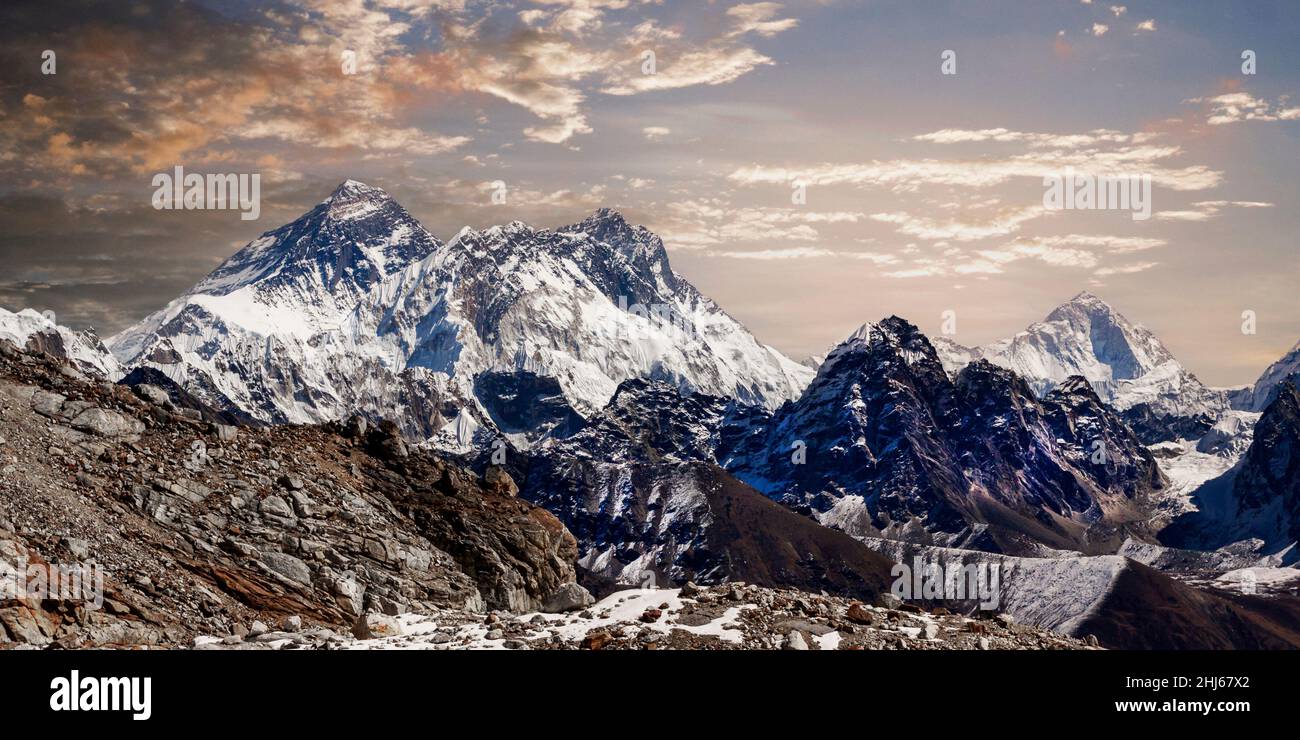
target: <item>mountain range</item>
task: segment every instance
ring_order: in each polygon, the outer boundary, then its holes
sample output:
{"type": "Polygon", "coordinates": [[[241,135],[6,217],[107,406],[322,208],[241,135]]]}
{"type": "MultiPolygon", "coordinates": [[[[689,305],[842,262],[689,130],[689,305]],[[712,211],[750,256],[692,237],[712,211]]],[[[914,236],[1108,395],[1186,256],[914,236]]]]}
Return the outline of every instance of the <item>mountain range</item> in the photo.
{"type": "Polygon", "coordinates": [[[643,376],[772,408],[798,395],[812,373],[762,343],[671,269],[661,240],[643,228],[628,225],[618,213],[603,209],[580,223],[553,230],[537,230],[517,222],[480,231],[465,229],[445,244],[431,235],[382,190],[348,180],[306,215],[249,243],[183,296],[108,342],[125,365],[153,367],[214,406],[235,406],[266,423],[309,422],[340,418],[357,411],[378,417],[396,415],[408,436],[463,450],[504,433],[523,447],[551,431],[545,423],[523,428],[500,409],[503,397],[521,405],[542,397],[556,403],[555,419],[592,414],[608,401],[620,381],[643,376]]]}
{"type": "MultiPolygon", "coordinates": [[[[160,389],[171,404],[216,423],[273,426],[364,420],[394,424],[390,444],[423,448],[487,476],[505,473],[522,498],[554,514],[575,537],[579,578],[597,595],[626,585],[745,582],[871,598],[884,590],[898,547],[1008,559],[1027,573],[1089,573],[1096,596],[1071,601],[1080,611],[1040,619],[1075,629],[1088,620],[1122,634],[1134,616],[1094,610],[1120,579],[1193,605],[1200,597],[1174,562],[1212,563],[1192,574],[1203,581],[1243,567],[1285,567],[1294,564],[1300,525],[1294,456],[1300,445],[1300,401],[1290,380],[1300,365],[1300,346],[1267,370],[1253,388],[1232,392],[1205,386],[1150,333],[1089,292],[1080,293],[1013,338],[967,348],[894,316],[866,324],[815,361],[796,363],[763,343],[671,268],[662,240],[607,208],[567,227],[539,230],[518,222],[438,240],[383,191],[349,179],[304,216],[249,243],[186,293],[103,345],[91,332],[72,332],[33,312],[0,313],[0,339],[70,361],[80,373],[160,389]],[[1126,565],[1139,552],[1153,568],[1126,565]]],[[[1052,609],[1022,595],[1022,614],[1043,615],[1052,609]]],[[[1224,632],[1215,645],[1251,643],[1224,632]]],[[[1021,594],[1040,592],[1043,586],[1021,580],[1021,594]]],[[[1220,615],[1245,607],[1215,601],[1220,615]]]]}

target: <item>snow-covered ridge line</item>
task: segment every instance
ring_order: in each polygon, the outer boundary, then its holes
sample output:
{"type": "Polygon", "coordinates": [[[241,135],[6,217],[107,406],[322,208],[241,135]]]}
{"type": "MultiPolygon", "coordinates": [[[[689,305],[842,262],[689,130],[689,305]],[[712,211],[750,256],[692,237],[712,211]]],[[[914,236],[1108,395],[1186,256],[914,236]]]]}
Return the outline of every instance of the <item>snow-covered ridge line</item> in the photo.
{"type": "Polygon", "coordinates": [[[0,308],[0,339],[7,339],[22,349],[34,340],[52,354],[63,355],[81,370],[115,382],[124,375],[124,369],[108,351],[92,330],[78,332],[55,323],[52,319],[32,309],[25,309],[16,313],[0,308]]]}
{"type": "Polygon", "coordinates": [[[311,422],[344,417],[355,412],[388,417],[401,409],[407,434],[453,449],[468,449],[481,434],[500,432],[521,443],[546,435],[549,428],[508,429],[533,401],[517,389],[506,392],[515,407],[503,409],[500,394],[486,398],[477,381],[485,374],[554,379],[563,403],[582,416],[601,408],[623,380],[643,376],[769,408],[799,395],[813,372],[758,341],[741,325],[672,270],[661,240],[643,227],[628,225],[619,213],[603,208],[578,224],[547,231],[516,222],[483,230],[463,229],[448,243],[441,243],[384,192],[350,179],[300,219],[255,239],[170,305],[110,340],[114,352],[128,367],[153,367],[215,407],[236,407],[267,423],[311,422]],[[657,316],[674,318],[667,327],[657,316]]]}

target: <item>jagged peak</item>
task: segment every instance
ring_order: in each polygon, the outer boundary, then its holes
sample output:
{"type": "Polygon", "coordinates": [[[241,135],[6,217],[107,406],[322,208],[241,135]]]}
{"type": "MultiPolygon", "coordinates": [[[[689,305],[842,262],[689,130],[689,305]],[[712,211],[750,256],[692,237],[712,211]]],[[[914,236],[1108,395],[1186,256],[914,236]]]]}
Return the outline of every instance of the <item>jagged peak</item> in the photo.
{"type": "Polygon", "coordinates": [[[1060,399],[1072,397],[1081,397],[1085,400],[1100,404],[1101,400],[1091,382],[1086,378],[1080,375],[1071,375],[1049,392],[1049,397],[1060,399]]]}
{"type": "Polygon", "coordinates": [[[619,211],[615,209],[607,207],[602,207],[595,210],[592,214],[582,221],[582,223],[599,223],[620,224],[627,225],[627,221],[619,211]]]}
{"type": "Polygon", "coordinates": [[[589,216],[578,223],[561,229],[563,231],[584,233],[599,241],[624,240],[635,235],[642,227],[634,226],[628,222],[619,211],[607,207],[603,207],[598,209],[589,216]]]}
{"type": "Polygon", "coordinates": [[[870,341],[872,332],[877,328],[876,322],[865,322],[846,338],[846,342],[857,341],[870,341]]]}

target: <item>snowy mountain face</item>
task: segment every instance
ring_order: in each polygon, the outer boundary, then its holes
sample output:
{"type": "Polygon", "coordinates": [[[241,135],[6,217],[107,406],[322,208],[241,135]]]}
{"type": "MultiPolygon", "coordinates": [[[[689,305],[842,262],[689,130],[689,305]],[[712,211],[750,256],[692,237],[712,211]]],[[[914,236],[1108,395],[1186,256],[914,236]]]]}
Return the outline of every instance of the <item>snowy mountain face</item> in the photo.
{"type": "Polygon", "coordinates": [[[1253,540],[1253,549],[1263,555],[1282,554],[1286,565],[1296,562],[1297,542],[1300,538],[1300,394],[1291,382],[1285,381],[1278,386],[1270,403],[1254,426],[1253,439],[1234,467],[1199,487],[1191,497],[1194,509],[1173,522],[1161,535],[1162,542],[1176,546],[1203,549],[1214,549],[1253,540]]]}
{"type": "Polygon", "coordinates": [[[1096,296],[1084,291],[1050,313],[1046,318],[1013,337],[979,348],[966,348],[946,340],[937,345],[950,373],[979,357],[1012,370],[1025,379],[1040,397],[1069,377],[1079,375],[1090,381],[1102,400],[1134,419],[1147,442],[1181,436],[1199,437],[1229,405],[1225,392],[1207,387],[1183,367],[1150,331],[1129,321],[1096,296]]]}
{"type": "Polygon", "coordinates": [[[59,325],[46,316],[28,308],[15,314],[0,307],[0,339],[8,340],[20,348],[38,350],[54,356],[68,359],[81,371],[105,379],[115,381],[123,376],[124,370],[92,330],[75,331],[59,325]]]}
{"type": "Polygon", "coordinates": [[[1282,384],[1289,380],[1295,383],[1300,372],[1300,342],[1283,357],[1269,366],[1253,386],[1234,395],[1234,408],[1250,411],[1261,412],[1270,405],[1277,395],[1282,384]]]}
{"type": "Polygon", "coordinates": [[[629,225],[617,213],[603,209],[579,224],[555,230],[537,230],[517,222],[480,231],[466,229],[443,245],[382,191],[350,180],[305,216],[250,243],[185,295],[112,340],[113,352],[130,367],[153,367],[213,406],[236,408],[267,422],[305,422],[342,418],[354,412],[399,419],[405,434],[459,450],[481,445],[501,430],[522,446],[575,426],[573,421],[603,407],[621,381],[642,376],[771,408],[799,394],[812,372],[757,341],[740,325],[671,270],[662,242],[646,229],[629,225]],[[535,402],[546,408],[539,416],[516,407],[535,402]]]}

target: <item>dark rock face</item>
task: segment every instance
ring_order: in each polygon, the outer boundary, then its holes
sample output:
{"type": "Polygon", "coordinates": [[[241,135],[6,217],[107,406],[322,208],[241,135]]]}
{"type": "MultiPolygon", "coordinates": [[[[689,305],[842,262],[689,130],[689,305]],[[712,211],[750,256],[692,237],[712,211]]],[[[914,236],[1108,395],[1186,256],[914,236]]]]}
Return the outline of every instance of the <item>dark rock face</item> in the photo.
{"type": "MultiPolygon", "coordinates": [[[[199,413],[204,420],[230,425],[260,426],[258,422],[250,416],[226,404],[221,409],[211,406],[203,402],[174,382],[157,368],[145,366],[133,369],[117,383],[133,389],[143,385],[153,386],[164,391],[171,406],[175,409],[190,409],[199,413]]],[[[211,392],[219,395],[219,391],[211,387],[211,392]]]]}
{"type": "Polygon", "coordinates": [[[559,515],[579,539],[583,567],[600,576],[637,582],[636,567],[679,581],[703,573],[719,554],[706,548],[711,533],[732,522],[713,507],[735,478],[789,508],[856,537],[881,536],[1028,555],[1047,547],[1112,553],[1128,535],[1145,535],[1145,498],[1166,484],[1153,457],[1082,379],[1070,379],[1040,401],[1014,372],[978,360],[950,381],[926,338],[900,318],[863,331],[830,354],[804,396],[769,415],[761,409],[644,380],[627,381],[581,432],[533,451],[527,470],[524,495],[559,515]]]}
{"type": "Polygon", "coordinates": [[[226,634],[257,617],[274,624],[288,614],[346,631],[362,613],[442,609],[535,611],[565,595],[574,598],[576,541],[555,516],[515,496],[508,476],[498,471],[489,482],[455,464],[405,444],[395,424],[372,425],[360,418],[326,426],[234,427],[208,422],[150,391],[163,405],[150,402],[124,386],[83,381],[64,375],[54,357],[27,355],[10,347],[0,355],[0,554],[7,564],[93,559],[103,567],[105,607],[97,610],[78,600],[43,599],[0,602],[0,640],[60,645],[185,644],[195,633],[226,634]],[[72,546],[52,533],[78,532],[72,546]]]}
{"type": "Polygon", "coordinates": [[[890,562],[842,533],[830,530],[769,500],[716,465],[713,451],[731,446],[752,409],[700,394],[684,396],[667,384],[635,380],[624,383],[609,406],[570,439],[550,441],[531,457],[521,495],[558,515],[580,541],[580,564],[592,589],[603,593],[618,584],[667,586],[693,580],[702,584],[738,580],[770,586],[832,591],[871,599],[887,587],[890,562]]]}
{"type": "Polygon", "coordinates": [[[817,513],[822,521],[859,536],[878,535],[1012,552],[1035,543],[1101,552],[1119,545],[1121,532],[1141,526],[1145,496],[1166,485],[1152,456],[1081,378],[1071,379],[1040,401],[1016,374],[982,360],[971,364],[950,382],[929,342],[914,326],[898,318],[864,328],[830,354],[802,398],[779,409],[761,434],[752,436],[727,460],[727,468],[771,497],[817,513]],[[791,452],[800,446],[807,452],[801,463],[791,452]]]}
{"type": "Polygon", "coordinates": [[[1290,595],[1275,597],[1250,596],[1217,590],[1199,590],[1138,563],[1130,563],[1120,574],[1112,588],[1090,617],[1078,625],[1077,634],[1095,635],[1103,646],[1114,649],[1141,650],[1294,650],[1300,647],[1300,598],[1290,595]]]}
{"type": "Polygon", "coordinates": [[[1242,461],[1241,469],[1234,482],[1234,492],[1240,513],[1277,506],[1282,517],[1280,524],[1285,534],[1293,540],[1300,539],[1300,396],[1291,381],[1285,381],[1278,389],[1274,398],[1256,425],[1253,440],[1242,461]]]}
{"type": "Polygon", "coordinates": [[[1148,445],[1180,439],[1197,439],[1204,435],[1214,425],[1214,420],[1206,415],[1187,416],[1161,415],[1152,410],[1148,404],[1139,404],[1120,412],[1121,416],[1141,442],[1148,445]]]}
{"type": "Polygon", "coordinates": [[[583,419],[567,402],[557,381],[552,378],[539,376],[529,371],[512,372],[483,372],[475,378],[474,391],[498,429],[505,434],[524,434],[534,441],[548,436],[567,437],[582,427],[583,419]]]}

